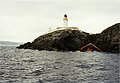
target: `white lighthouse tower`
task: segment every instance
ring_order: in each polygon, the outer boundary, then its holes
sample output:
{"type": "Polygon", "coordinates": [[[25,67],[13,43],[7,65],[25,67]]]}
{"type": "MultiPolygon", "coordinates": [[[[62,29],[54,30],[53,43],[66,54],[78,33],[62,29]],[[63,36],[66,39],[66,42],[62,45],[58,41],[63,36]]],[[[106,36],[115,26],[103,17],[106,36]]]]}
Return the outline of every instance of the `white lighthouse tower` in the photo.
{"type": "Polygon", "coordinates": [[[63,20],[63,27],[68,27],[68,19],[66,14],[65,13],[63,20]]]}
{"type": "Polygon", "coordinates": [[[68,27],[68,18],[66,14],[65,14],[63,18],[63,26],[62,27],[58,27],[54,30],[63,30],[66,29],[64,30],[68,29],[75,30],[79,30],[79,28],[77,27],[68,27]]]}

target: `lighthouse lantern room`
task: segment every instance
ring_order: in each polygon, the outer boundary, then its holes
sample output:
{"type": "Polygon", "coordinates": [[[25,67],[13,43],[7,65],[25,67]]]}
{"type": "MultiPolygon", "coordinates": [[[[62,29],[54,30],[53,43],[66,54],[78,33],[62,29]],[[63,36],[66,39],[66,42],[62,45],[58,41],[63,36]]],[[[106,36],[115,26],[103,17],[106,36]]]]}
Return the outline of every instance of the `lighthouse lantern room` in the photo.
{"type": "Polygon", "coordinates": [[[65,13],[63,20],[63,27],[68,27],[68,18],[66,14],[65,13]]]}

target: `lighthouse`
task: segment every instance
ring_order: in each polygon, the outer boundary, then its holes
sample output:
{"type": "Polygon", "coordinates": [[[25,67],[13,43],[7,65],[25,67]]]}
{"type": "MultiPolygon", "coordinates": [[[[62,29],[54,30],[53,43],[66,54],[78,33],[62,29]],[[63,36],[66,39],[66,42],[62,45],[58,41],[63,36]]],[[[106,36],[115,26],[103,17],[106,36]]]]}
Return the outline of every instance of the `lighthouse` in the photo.
{"type": "Polygon", "coordinates": [[[77,27],[71,27],[69,26],[68,28],[68,18],[66,14],[65,14],[63,18],[63,26],[62,27],[58,27],[54,30],[62,30],[66,29],[64,30],[68,29],[75,30],[79,30],[79,28],[77,27]]]}
{"type": "Polygon", "coordinates": [[[63,20],[63,27],[68,27],[68,18],[66,14],[65,13],[63,20]]]}

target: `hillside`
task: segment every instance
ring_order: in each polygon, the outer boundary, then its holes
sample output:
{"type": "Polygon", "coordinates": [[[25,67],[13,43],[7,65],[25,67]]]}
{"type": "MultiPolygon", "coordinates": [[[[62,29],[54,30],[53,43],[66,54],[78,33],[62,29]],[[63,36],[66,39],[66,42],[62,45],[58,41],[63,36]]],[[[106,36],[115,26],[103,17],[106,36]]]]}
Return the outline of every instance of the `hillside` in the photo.
{"type": "Polygon", "coordinates": [[[52,50],[57,51],[75,51],[80,50],[80,48],[89,43],[93,43],[94,44],[98,47],[103,51],[106,52],[110,52],[119,53],[120,43],[119,45],[120,35],[120,23],[119,23],[117,24],[116,24],[102,31],[102,33],[97,34],[93,34],[91,35],[88,33],[77,30],[66,29],[62,30],[55,31],[44,35],[40,36],[33,41],[34,42],[29,42],[19,46],[20,47],[16,47],[20,49],[22,48],[27,49],[47,50],[52,51],[52,50]]]}

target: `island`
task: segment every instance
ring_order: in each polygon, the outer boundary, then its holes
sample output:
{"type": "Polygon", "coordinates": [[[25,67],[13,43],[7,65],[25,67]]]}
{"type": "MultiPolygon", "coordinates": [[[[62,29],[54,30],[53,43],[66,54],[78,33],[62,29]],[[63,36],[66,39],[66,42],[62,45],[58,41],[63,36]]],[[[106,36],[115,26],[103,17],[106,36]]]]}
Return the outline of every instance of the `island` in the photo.
{"type": "MultiPolygon", "coordinates": [[[[117,23],[107,28],[100,33],[96,34],[92,34],[79,30],[75,28],[66,28],[57,30],[40,36],[35,39],[34,41],[25,43],[25,44],[19,46],[16,48],[23,49],[27,49],[40,50],[57,51],[80,51],[80,49],[84,47],[86,45],[90,43],[101,50],[101,51],[106,52],[119,53],[120,47],[120,23],[117,23]]],[[[65,25],[66,27],[66,24],[65,25]]]]}

